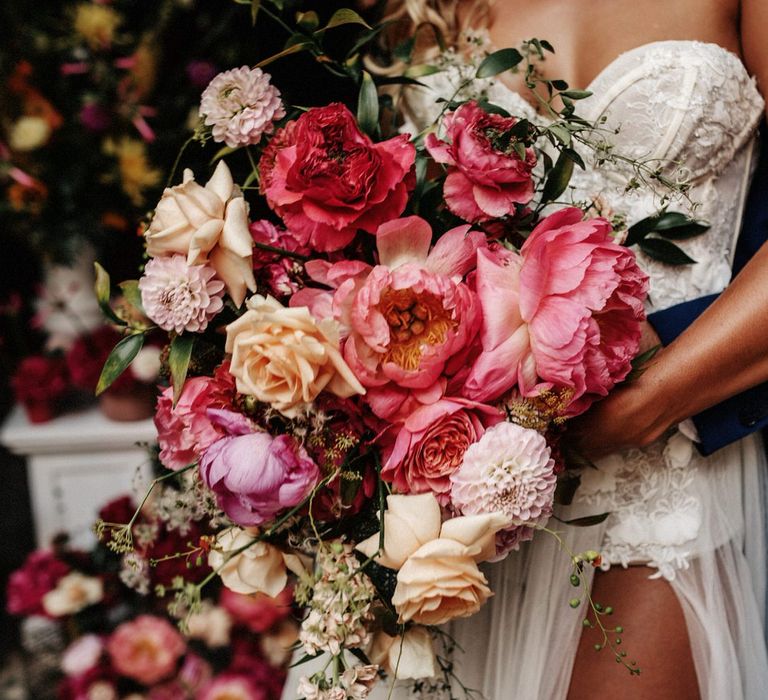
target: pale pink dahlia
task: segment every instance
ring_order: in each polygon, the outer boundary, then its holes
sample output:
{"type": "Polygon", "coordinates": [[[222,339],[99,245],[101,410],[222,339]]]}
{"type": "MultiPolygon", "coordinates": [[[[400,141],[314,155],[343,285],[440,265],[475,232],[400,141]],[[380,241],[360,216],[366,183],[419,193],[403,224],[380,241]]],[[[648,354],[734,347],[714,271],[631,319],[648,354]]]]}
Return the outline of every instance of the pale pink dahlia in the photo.
{"type": "Polygon", "coordinates": [[[198,332],[204,331],[209,322],[223,307],[224,283],[215,277],[215,271],[207,265],[187,265],[185,256],[179,254],[167,257],[156,257],[146,263],[144,275],[139,282],[143,306],[148,317],[165,330],[180,333],[185,331],[198,332]]]}
{"type": "Polygon", "coordinates": [[[488,429],[479,440],[467,447],[461,467],[451,475],[451,501],[465,515],[500,512],[514,521],[514,526],[497,534],[497,546],[507,552],[533,536],[533,527],[546,521],[551,514],[556,483],[555,464],[545,439],[539,432],[508,422],[502,422],[488,429]]]}
{"type": "Polygon", "coordinates": [[[264,133],[272,133],[274,121],[286,116],[279,90],[270,84],[270,76],[259,69],[244,66],[218,74],[202,93],[199,112],[206,125],[212,127],[213,139],[233,148],[257,143],[264,133]]]}

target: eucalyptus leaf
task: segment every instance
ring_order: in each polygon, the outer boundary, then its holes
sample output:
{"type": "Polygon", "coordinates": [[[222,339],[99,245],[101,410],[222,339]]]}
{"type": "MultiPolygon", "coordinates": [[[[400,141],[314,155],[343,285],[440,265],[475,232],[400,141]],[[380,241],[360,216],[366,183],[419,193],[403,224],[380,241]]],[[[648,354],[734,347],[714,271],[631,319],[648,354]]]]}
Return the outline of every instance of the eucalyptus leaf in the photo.
{"type": "Polygon", "coordinates": [[[638,245],[641,250],[651,258],[660,262],[672,265],[683,265],[694,264],[696,261],[687,255],[683,250],[673,243],[665,239],[653,237],[646,237],[640,241],[638,245]]]}
{"type": "Polygon", "coordinates": [[[561,97],[565,97],[574,100],[580,100],[589,97],[593,94],[591,91],[585,90],[581,90],[569,89],[560,93],[561,97]]]}
{"type": "Polygon", "coordinates": [[[186,378],[194,344],[195,336],[188,333],[175,336],[171,342],[168,360],[171,376],[173,388],[173,406],[175,406],[181,394],[186,378]]]}
{"type": "Polygon", "coordinates": [[[143,345],[144,337],[143,333],[137,333],[126,336],[119,341],[108,356],[103,367],[94,393],[98,396],[110,386],[123,372],[130,364],[136,356],[143,345]]]}
{"type": "Polygon", "coordinates": [[[561,153],[558,158],[554,166],[548,173],[542,194],[542,203],[544,203],[556,200],[566,189],[573,173],[574,163],[565,153],[561,153]]]}
{"type": "Polygon", "coordinates": [[[504,48],[496,51],[487,56],[481,63],[476,72],[476,77],[480,79],[492,77],[513,68],[523,61],[523,56],[517,49],[511,48],[504,48]]]}
{"type": "Polygon", "coordinates": [[[363,75],[358,98],[357,120],[362,130],[370,136],[374,136],[378,129],[379,109],[378,95],[376,86],[371,75],[368,71],[363,71],[363,75]]]}
{"type": "Polygon", "coordinates": [[[548,82],[558,91],[563,91],[568,90],[569,86],[567,82],[563,80],[553,80],[548,82]]]}
{"type": "Polygon", "coordinates": [[[111,288],[110,276],[102,266],[97,262],[94,263],[95,275],[94,292],[101,311],[110,321],[118,325],[127,326],[127,322],[119,317],[110,306],[111,288]]]}
{"type": "Polygon", "coordinates": [[[145,314],[143,306],[141,294],[137,280],[126,280],[118,284],[122,292],[124,297],[129,303],[143,314],[145,314]]]}

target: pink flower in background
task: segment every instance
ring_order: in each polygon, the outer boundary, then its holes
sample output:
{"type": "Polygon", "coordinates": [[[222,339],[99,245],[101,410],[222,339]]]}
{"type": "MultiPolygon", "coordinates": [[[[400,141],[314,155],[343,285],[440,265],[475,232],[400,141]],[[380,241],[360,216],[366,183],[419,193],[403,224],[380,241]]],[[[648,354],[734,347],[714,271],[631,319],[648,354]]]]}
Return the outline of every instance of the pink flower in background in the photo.
{"type": "Polygon", "coordinates": [[[167,469],[177,470],[183,468],[197,461],[204,450],[211,444],[227,433],[224,429],[212,421],[208,414],[208,409],[230,408],[234,402],[235,394],[234,380],[228,370],[228,364],[224,364],[216,370],[214,377],[194,377],[187,379],[177,405],[173,408],[173,389],[169,386],[158,398],[154,420],[158,433],[158,441],[160,448],[160,460],[167,469]]]}
{"type": "Polygon", "coordinates": [[[178,333],[189,332],[202,332],[207,328],[209,321],[223,309],[224,282],[216,278],[216,271],[208,265],[188,265],[183,254],[150,259],[146,264],[144,274],[138,283],[144,308],[148,317],[164,330],[178,333]]]}
{"type": "Polygon", "coordinates": [[[242,673],[222,673],[214,678],[201,689],[195,700],[269,700],[269,695],[267,689],[260,685],[253,679],[242,673]]]}
{"type": "Polygon", "coordinates": [[[432,230],[424,219],[414,216],[388,222],[379,228],[377,234],[379,265],[370,268],[353,261],[340,262],[330,266],[320,264],[307,266],[308,273],[316,280],[337,288],[333,296],[333,311],[343,328],[349,329],[344,345],[344,358],[361,383],[369,389],[367,399],[379,417],[391,418],[403,404],[402,389],[427,393],[435,400],[442,392],[436,385],[443,374],[455,371],[474,340],[481,321],[476,295],[461,280],[475,265],[476,251],[486,245],[483,234],[461,226],[446,232],[432,248],[432,230]]]}
{"type": "Polygon", "coordinates": [[[31,553],[26,559],[23,566],[12,573],[8,581],[6,593],[6,606],[9,613],[13,615],[45,615],[42,603],[43,596],[53,590],[61,579],[70,572],[70,567],[55,557],[50,551],[38,550],[31,553]]]}
{"type": "Polygon", "coordinates": [[[209,61],[203,60],[190,60],[185,67],[185,74],[194,88],[201,89],[206,88],[216,75],[217,70],[214,64],[209,61]]]}
{"type": "Polygon", "coordinates": [[[104,642],[98,635],[92,634],[87,634],[73,641],[63,653],[60,664],[61,670],[69,676],[77,676],[85,673],[97,665],[101,658],[104,648],[104,642]]]}
{"type": "Polygon", "coordinates": [[[255,633],[262,633],[269,630],[292,613],[293,593],[291,587],[285,587],[277,596],[273,597],[261,592],[248,595],[234,592],[225,587],[221,589],[219,602],[232,616],[235,620],[255,633]]]}
{"type": "Polygon", "coordinates": [[[270,76],[259,69],[243,66],[218,74],[210,83],[201,95],[200,114],[206,125],[211,126],[214,141],[221,142],[232,148],[258,143],[264,133],[272,133],[275,121],[285,116],[285,110],[278,90],[270,84],[270,76]]]}
{"type": "Polygon", "coordinates": [[[107,648],[112,664],[116,671],[145,685],[152,685],[168,677],[175,672],[178,660],[186,650],[186,644],[177,630],[165,619],[150,615],[140,615],[136,619],[120,624],[107,641],[107,648]]]}
{"type": "Polygon", "coordinates": [[[382,479],[391,482],[399,493],[416,493],[433,492],[444,506],[449,500],[450,477],[461,464],[466,450],[484,434],[486,427],[501,421],[503,417],[498,409],[458,398],[443,398],[434,403],[422,406],[406,417],[403,423],[384,436],[384,448],[385,462],[381,473],[382,479]]]}
{"type": "Polygon", "coordinates": [[[290,230],[307,236],[313,249],[323,252],[339,250],[350,243],[359,229],[373,233],[380,224],[400,215],[406,206],[408,195],[415,182],[413,171],[416,150],[405,134],[377,143],[361,132],[351,112],[341,104],[334,103],[324,107],[310,109],[277,134],[265,151],[259,165],[263,187],[269,204],[283,219],[290,230]]]}
{"type": "Polygon", "coordinates": [[[534,192],[532,173],[536,158],[532,148],[526,148],[524,159],[514,150],[515,138],[510,139],[509,132],[518,119],[487,113],[474,102],[468,102],[443,117],[442,126],[445,132],[445,140],[440,140],[433,132],[428,135],[425,144],[431,156],[438,162],[449,166],[444,186],[444,197],[450,210],[463,219],[473,223],[501,217],[514,213],[517,204],[525,204],[531,200],[534,192]]]}
{"type": "Polygon", "coordinates": [[[273,437],[265,432],[243,432],[241,434],[223,438],[209,446],[200,459],[200,473],[204,482],[216,494],[218,504],[231,520],[241,526],[261,525],[273,518],[276,514],[301,502],[319,480],[320,474],[318,467],[309,457],[303,447],[299,445],[289,436],[284,434],[273,437]]]}
{"type": "Polygon", "coordinates": [[[647,276],[640,270],[632,252],[612,240],[610,223],[599,217],[582,222],[582,211],[576,208],[565,208],[543,219],[523,245],[520,256],[502,250],[492,254],[481,251],[478,256],[477,288],[484,314],[484,324],[481,333],[483,351],[474,364],[465,384],[464,395],[479,401],[492,401],[517,384],[523,396],[534,396],[544,389],[557,388],[573,392],[567,415],[577,415],[627,376],[639,347],[641,322],[645,317],[643,305],[648,286],[647,276]]]}
{"type": "Polygon", "coordinates": [[[487,430],[482,437],[465,451],[461,465],[450,477],[451,487],[450,500],[464,516],[500,512],[514,523],[497,534],[497,544],[502,543],[502,552],[517,548],[520,542],[533,538],[534,526],[545,523],[551,514],[556,483],[555,464],[545,438],[537,431],[504,421],[487,430]]]}
{"type": "Polygon", "coordinates": [[[84,105],[81,110],[79,116],[81,122],[86,129],[99,133],[105,131],[111,126],[112,120],[112,115],[109,109],[103,105],[97,102],[91,102],[84,105]]]}
{"type": "Polygon", "coordinates": [[[201,687],[211,679],[213,672],[210,664],[204,659],[196,654],[188,653],[185,657],[183,661],[177,677],[177,680],[187,692],[192,693],[198,692],[201,687]]]}

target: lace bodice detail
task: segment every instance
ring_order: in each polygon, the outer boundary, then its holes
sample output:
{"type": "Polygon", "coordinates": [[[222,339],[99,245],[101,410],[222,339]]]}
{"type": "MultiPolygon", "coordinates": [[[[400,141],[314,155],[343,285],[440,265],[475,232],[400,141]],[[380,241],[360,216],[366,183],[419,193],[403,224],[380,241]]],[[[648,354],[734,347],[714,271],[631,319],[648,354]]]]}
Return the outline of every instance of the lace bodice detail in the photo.
{"type": "MultiPolygon", "coordinates": [[[[706,234],[677,243],[697,264],[676,268],[654,261],[638,252],[638,261],[652,279],[648,307],[649,312],[723,290],[731,277],[731,263],[752,165],[754,134],[765,104],[739,57],[718,45],[691,41],[663,41],[644,45],[619,56],[587,88],[594,94],[578,104],[578,113],[593,122],[605,116],[604,126],[617,153],[655,165],[669,178],[680,178],[689,183],[688,197],[674,200],[668,209],[688,213],[711,224],[706,234]]],[[[602,550],[605,563],[645,562],[657,567],[660,575],[670,578],[696,553],[715,546],[735,534],[707,526],[716,479],[722,489],[729,484],[729,459],[738,458],[738,446],[721,451],[713,458],[701,458],[683,432],[677,431],[653,446],[610,456],[584,475],[575,502],[587,512],[611,511],[602,550]]],[[[534,122],[546,123],[526,100],[497,80],[474,81],[471,94],[456,89],[475,72],[471,62],[447,54],[443,72],[428,77],[428,89],[415,90],[408,101],[412,122],[421,129],[435,120],[440,108],[434,101],[438,97],[484,98],[534,122]]],[[[626,191],[634,172],[616,161],[596,168],[589,149],[580,149],[588,165],[586,171],[576,169],[567,195],[575,204],[599,201],[602,211],[623,215],[630,224],[658,211],[662,193],[644,188],[626,191]]]]}

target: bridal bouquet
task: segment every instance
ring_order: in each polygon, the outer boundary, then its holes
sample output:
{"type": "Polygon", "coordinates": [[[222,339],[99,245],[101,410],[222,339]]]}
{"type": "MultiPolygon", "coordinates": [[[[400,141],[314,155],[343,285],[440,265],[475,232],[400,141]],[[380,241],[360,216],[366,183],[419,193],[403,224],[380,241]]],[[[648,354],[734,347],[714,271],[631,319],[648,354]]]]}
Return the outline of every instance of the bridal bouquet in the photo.
{"type": "MultiPolygon", "coordinates": [[[[339,102],[305,109],[289,106],[261,67],[240,66],[217,75],[202,94],[197,139],[222,143],[211,177],[189,171],[164,192],[144,231],[147,259],[141,279],[120,285],[134,316],[109,308],[109,279],[100,269],[97,290],[104,309],[125,332],[100,377],[103,389],[141,348],[145,334],[158,327],[169,334],[164,359],[169,384],[158,401],[155,420],[167,479],[187,472],[200,507],[217,524],[183,555],[213,570],[199,583],[178,578],[160,592],[175,595],[174,606],[194,612],[204,583],[216,576],[235,593],[276,595],[295,580],[295,599],[305,610],[298,641],[306,658],[330,654],[326,669],[302,678],[298,694],[308,698],[364,698],[382,671],[403,679],[450,675],[450,663],[433,653],[431,627],[476,612],[492,593],[478,563],[502,558],[547,525],[566,465],[558,440],[563,425],[627,377],[638,352],[648,282],[615,224],[587,207],[560,204],[574,166],[585,167],[573,144],[594,126],[576,116],[574,101],[588,95],[545,80],[550,97],[562,105],[549,125],[540,127],[481,99],[445,102],[439,120],[421,134],[383,133],[381,106],[397,113],[391,95],[376,96],[376,78],[365,69],[356,47],[342,62],[326,54],[322,39],[339,24],[367,26],[355,12],[341,9],[322,27],[315,12],[301,14],[286,52],[307,51],[336,72],[347,71],[360,85],[356,112],[339,102]],[[240,179],[232,173],[246,161],[250,164],[240,179]]],[[[507,69],[524,70],[533,81],[533,55],[550,49],[545,41],[485,56],[470,80],[485,80],[507,69]]],[[[100,524],[116,549],[133,548],[132,525],[100,524]]],[[[584,567],[599,560],[597,551],[573,554],[573,586],[581,585],[584,567]]],[[[438,68],[412,65],[407,74],[386,84],[411,83],[438,68]]],[[[280,18],[263,2],[260,11],[280,18]]]]}

